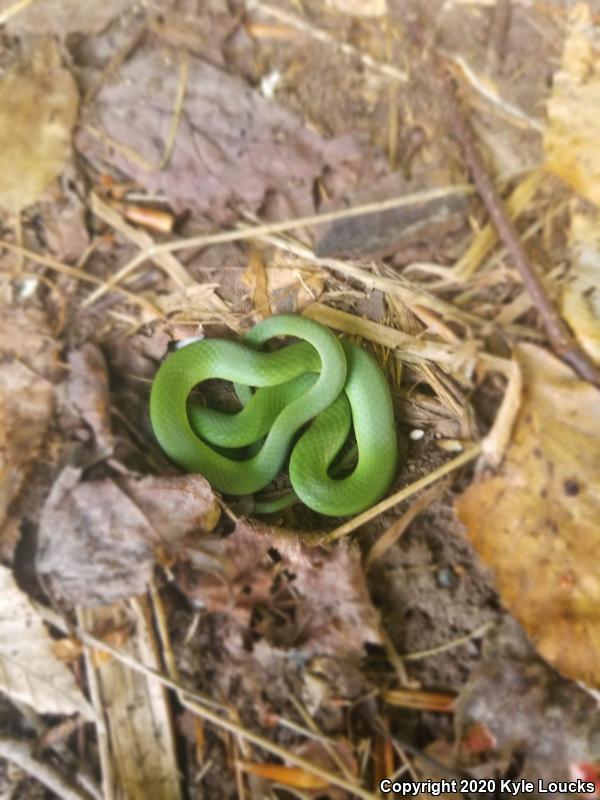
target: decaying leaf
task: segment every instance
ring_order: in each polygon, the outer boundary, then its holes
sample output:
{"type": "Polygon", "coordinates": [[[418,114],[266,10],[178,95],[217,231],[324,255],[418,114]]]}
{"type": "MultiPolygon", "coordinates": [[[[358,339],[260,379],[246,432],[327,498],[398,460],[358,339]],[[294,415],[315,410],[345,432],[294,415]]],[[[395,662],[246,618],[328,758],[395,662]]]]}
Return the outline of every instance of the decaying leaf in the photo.
{"type": "Polygon", "coordinates": [[[578,340],[590,357],[600,364],[600,210],[585,210],[576,211],[572,214],[569,235],[569,248],[571,255],[571,265],[570,282],[564,287],[561,299],[562,312],[568,322],[573,329],[578,340]]]}
{"type": "Polygon", "coordinates": [[[72,351],[69,355],[69,365],[70,369],[68,387],[68,401],[91,429],[94,434],[99,450],[104,454],[110,454],[113,449],[113,437],[110,422],[110,397],[106,364],[104,357],[100,349],[94,343],[89,342],[78,350],[72,351]]]}
{"type": "Polygon", "coordinates": [[[569,21],[569,32],[564,46],[561,69],[554,77],[553,92],[547,106],[550,125],[545,129],[544,144],[548,168],[562,179],[576,191],[600,207],[600,151],[597,144],[600,139],[600,116],[597,111],[600,106],[600,50],[592,38],[593,27],[590,6],[586,3],[577,3],[573,8],[569,21]]]}
{"type": "Polygon", "coordinates": [[[71,134],[76,120],[78,108],[78,94],[75,82],[70,72],[62,66],[56,44],[46,40],[25,60],[14,66],[0,82],[0,206],[14,214],[35,202],[50,183],[62,172],[71,151],[71,134]]]}
{"type": "Polygon", "coordinates": [[[237,78],[197,59],[190,59],[184,106],[172,154],[165,169],[152,169],[163,157],[180,78],[176,62],[167,66],[159,49],[147,47],[139,49],[121,68],[112,83],[102,88],[96,99],[96,112],[101,125],[93,134],[88,126],[78,137],[78,147],[92,160],[107,159],[148,189],[166,196],[176,208],[189,208],[221,222],[231,221],[231,207],[241,204],[255,212],[261,207],[269,190],[280,192],[299,214],[313,211],[312,187],[315,179],[327,165],[332,166],[360,156],[360,149],[351,137],[327,142],[306,127],[290,112],[268,100],[237,78]]]}
{"type": "MultiPolygon", "coordinates": [[[[99,31],[109,23],[112,18],[122,13],[134,4],[132,0],[110,0],[97,4],[81,4],[80,0],[45,0],[41,3],[34,2],[18,9],[18,13],[9,18],[7,27],[11,35],[21,36],[25,34],[46,34],[51,33],[63,37],[70,33],[78,32],[91,33],[99,31]]],[[[7,10],[12,6],[20,5],[11,0],[0,0],[0,12],[7,10]]]]}
{"type": "Polygon", "coordinates": [[[42,714],[70,714],[79,713],[90,719],[94,718],[93,711],[65,664],[56,658],[53,651],[53,641],[35,609],[27,597],[17,586],[10,570],[0,564],[0,689],[16,700],[26,703],[42,714]]]}
{"type": "Polygon", "coordinates": [[[457,510],[478,553],[493,570],[502,599],[513,615],[521,622],[543,656],[562,674],[597,688],[600,684],[600,575],[597,569],[597,555],[600,544],[600,391],[576,377],[569,368],[543,350],[531,345],[519,345],[516,355],[523,377],[523,400],[502,465],[495,474],[478,477],[457,502],[457,510]]]}
{"type": "Polygon", "coordinates": [[[258,633],[276,646],[300,648],[305,655],[334,656],[340,658],[361,656],[365,642],[380,643],[378,616],[369,596],[358,552],[339,547],[331,552],[307,546],[287,532],[255,524],[239,523],[234,533],[223,539],[203,540],[201,549],[190,554],[195,567],[203,571],[194,578],[194,584],[182,587],[191,598],[213,611],[226,611],[233,615],[242,626],[247,626],[260,608],[260,622],[256,622],[258,633]],[[266,558],[268,552],[276,549],[279,555],[274,564],[266,558]]]}
{"type": "Polygon", "coordinates": [[[4,523],[9,505],[22,488],[32,462],[38,455],[46,433],[54,405],[54,391],[51,381],[56,375],[56,364],[58,349],[47,328],[44,316],[32,310],[28,312],[18,308],[4,310],[0,318],[0,527],[4,523]]]}
{"type": "Polygon", "coordinates": [[[184,536],[200,530],[211,530],[218,519],[219,511],[213,494],[204,478],[198,475],[175,477],[122,477],[119,481],[108,479],[80,483],[81,470],[67,466],[57,480],[44,506],[40,522],[37,568],[47,578],[56,594],[80,605],[96,605],[107,604],[121,598],[143,593],[151,576],[156,550],[173,545],[184,536]]]}

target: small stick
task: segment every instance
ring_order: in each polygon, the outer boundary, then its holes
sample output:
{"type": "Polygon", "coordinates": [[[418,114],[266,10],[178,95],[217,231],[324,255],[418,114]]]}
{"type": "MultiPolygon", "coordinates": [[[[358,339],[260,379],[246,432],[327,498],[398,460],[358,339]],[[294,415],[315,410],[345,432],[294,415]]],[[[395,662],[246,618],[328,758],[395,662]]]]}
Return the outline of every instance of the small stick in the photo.
{"type": "Polygon", "coordinates": [[[454,81],[447,80],[448,87],[447,100],[449,111],[449,122],[453,134],[458,141],[480,197],[500,238],[518,269],[533,303],[540,315],[552,347],[558,356],[573,368],[580,377],[600,387],[600,370],[580,347],[571,332],[546,294],[542,281],[534,269],[519,238],[517,231],[508,215],[492,179],[486,169],[477,145],[473,131],[458,98],[454,81]]]}

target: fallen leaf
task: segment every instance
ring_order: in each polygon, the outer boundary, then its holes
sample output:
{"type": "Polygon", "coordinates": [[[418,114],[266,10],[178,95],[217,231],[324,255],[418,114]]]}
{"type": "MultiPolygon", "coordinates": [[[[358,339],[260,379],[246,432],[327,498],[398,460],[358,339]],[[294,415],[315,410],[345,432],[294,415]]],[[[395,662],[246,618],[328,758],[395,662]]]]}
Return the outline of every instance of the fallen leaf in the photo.
{"type": "MultiPolygon", "coordinates": [[[[65,38],[68,34],[78,32],[91,34],[100,31],[114,18],[134,5],[134,0],[106,0],[102,3],[83,6],[79,0],[45,0],[41,3],[29,3],[8,20],[7,28],[11,35],[17,36],[50,33],[65,38]]],[[[14,0],[0,0],[0,13],[15,5],[14,0]]]]}
{"type": "Polygon", "coordinates": [[[71,135],[77,116],[79,98],[75,82],[70,72],[61,65],[57,45],[46,39],[42,44],[8,72],[0,83],[0,206],[9,211],[15,213],[37,201],[44,190],[62,172],[71,153],[71,135]]]}
{"type": "Polygon", "coordinates": [[[569,248],[571,259],[570,281],[563,289],[561,300],[561,307],[564,317],[572,328],[582,347],[594,361],[600,364],[600,210],[589,208],[574,210],[569,231],[569,248]]]}
{"type": "Polygon", "coordinates": [[[519,345],[515,354],[523,376],[523,400],[502,465],[495,474],[480,475],[457,501],[456,509],[476,550],[495,575],[497,587],[506,606],[525,628],[542,655],[562,674],[597,688],[600,684],[600,580],[596,566],[600,537],[597,521],[600,515],[600,391],[576,377],[569,368],[543,350],[532,345],[519,345]]]}
{"type": "Polygon", "coordinates": [[[166,67],[162,53],[154,47],[141,47],[120,69],[117,75],[99,90],[95,103],[96,116],[100,121],[97,134],[83,128],[77,137],[77,145],[84,155],[96,163],[105,158],[147,189],[167,197],[176,209],[189,208],[220,223],[232,222],[232,208],[241,205],[252,211],[259,211],[269,191],[282,193],[298,213],[313,212],[312,188],[315,180],[325,168],[360,157],[360,148],[350,136],[327,142],[304,126],[296,116],[249,87],[245,82],[200,60],[191,57],[184,104],[172,153],[165,169],[151,169],[162,160],[180,78],[176,63],[166,67]]]}
{"type": "Polygon", "coordinates": [[[41,619],[27,597],[18,587],[9,569],[0,565],[0,689],[14,699],[29,705],[41,714],[69,714],[80,713],[88,719],[94,719],[94,713],[67,667],[55,657],[53,650],[54,643],[41,619]]]}
{"type": "Polygon", "coordinates": [[[330,552],[320,548],[307,546],[297,537],[285,531],[243,522],[238,524],[235,531],[225,538],[203,539],[200,548],[189,554],[196,573],[184,579],[181,588],[191,599],[212,611],[225,611],[233,615],[240,625],[249,627],[251,619],[257,627],[255,631],[276,647],[297,649],[307,656],[317,655],[351,659],[361,656],[365,642],[380,643],[379,618],[368,593],[358,551],[339,547],[330,552]],[[277,559],[267,559],[267,554],[277,550],[277,559]]]}
{"type": "Polygon", "coordinates": [[[208,482],[201,475],[171,476],[141,476],[127,475],[118,479],[118,484],[143,511],[147,519],[151,524],[158,538],[166,544],[171,544],[195,531],[209,532],[214,529],[221,515],[220,507],[208,482]]]}
{"type": "Polygon", "coordinates": [[[37,570],[50,584],[57,595],[80,605],[103,605],[125,597],[143,593],[152,574],[156,550],[162,546],[174,546],[181,538],[202,529],[203,525],[214,526],[218,512],[215,498],[205,479],[198,475],[171,477],[121,477],[118,482],[110,479],[80,482],[81,470],[67,466],[56,481],[42,511],[40,522],[37,570]]]}
{"type": "Polygon", "coordinates": [[[39,454],[48,427],[54,404],[53,387],[48,381],[37,375],[21,362],[3,363],[0,367],[1,382],[0,387],[0,526],[5,521],[10,504],[20,491],[33,461],[39,454]]]}
{"type": "Polygon", "coordinates": [[[552,94],[547,104],[549,123],[545,129],[544,142],[547,168],[564,180],[570,187],[596,205],[600,207],[600,155],[598,144],[600,137],[600,115],[596,112],[600,105],[600,50],[592,38],[593,27],[589,4],[580,2],[573,7],[569,19],[568,34],[564,44],[561,68],[555,75],[552,94]]]}
{"type": "Polygon", "coordinates": [[[33,462],[39,456],[54,407],[54,389],[51,381],[57,377],[58,346],[51,336],[44,316],[32,309],[27,311],[18,307],[4,309],[0,319],[0,528],[5,522],[10,504],[17,496],[23,486],[33,462]]]}
{"type": "Polygon", "coordinates": [[[75,411],[83,418],[94,434],[101,455],[109,455],[113,450],[114,444],[110,420],[110,396],[106,362],[101,351],[95,344],[88,342],[81,348],[70,353],[68,361],[70,370],[67,392],[68,401],[75,411]]]}

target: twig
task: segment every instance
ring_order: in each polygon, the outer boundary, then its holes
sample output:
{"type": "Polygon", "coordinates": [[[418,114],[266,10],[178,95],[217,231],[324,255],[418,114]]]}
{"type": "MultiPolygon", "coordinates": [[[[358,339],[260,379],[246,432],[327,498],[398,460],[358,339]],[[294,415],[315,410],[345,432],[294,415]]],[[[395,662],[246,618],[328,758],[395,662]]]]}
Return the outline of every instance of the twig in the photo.
{"type": "Polygon", "coordinates": [[[557,355],[570,365],[581,378],[600,386],[600,370],[580,347],[567,326],[546,294],[541,280],[530,261],[490,176],[485,167],[474,136],[473,130],[458,100],[454,83],[448,79],[447,101],[449,110],[449,122],[453,134],[461,145],[466,163],[471,173],[480,197],[500,238],[514,262],[521,275],[524,284],[531,297],[532,301],[540,315],[550,342],[557,355]]]}
{"type": "Polygon", "coordinates": [[[447,474],[481,455],[482,448],[479,443],[474,445],[429,474],[398,491],[398,492],[350,520],[319,539],[319,544],[331,543],[351,532],[390,508],[405,500],[447,474]]]}
{"type": "Polygon", "coordinates": [[[31,745],[25,741],[5,736],[0,736],[0,757],[12,762],[39,781],[63,800],[88,800],[90,796],[69,783],[56,769],[34,757],[31,745]]]}

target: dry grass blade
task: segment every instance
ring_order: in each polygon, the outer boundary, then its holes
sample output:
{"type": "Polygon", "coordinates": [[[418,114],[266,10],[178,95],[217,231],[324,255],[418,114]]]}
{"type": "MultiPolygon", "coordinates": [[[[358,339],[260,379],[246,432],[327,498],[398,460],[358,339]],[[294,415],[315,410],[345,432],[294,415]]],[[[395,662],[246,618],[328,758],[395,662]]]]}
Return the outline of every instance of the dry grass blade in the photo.
{"type": "Polygon", "coordinates": [[[383,700],[388,704],[400,707],[445,713],[452,712],[455,698],[453,694],[406,689],[387,690],[383,695],[383,700]]]}
{"type": "Polygon", "coordinates": [[[462,453],[439,468],[380,502],[371,508],[335,529],[331,532],[320,538],[319,543],[323,544],[333,542],[347,535],[385,511],[410,497],[446,475],[478,457],[482,451],[481,444],[475,444],[462,453]]]}
{"type": "Polygon", "coordinates": [[[170,159],[175,142],[184,102],[187,86],[189,66],[188,54],[184,52],[181,58],[179,80],[168,134],[163,155],[158,163],[153,163],[144,158],[137,152],[127,145],[113,139],[89,123],[85,125],[85,129],[93,136],[109,146],[120,152],[127,158],[137,164],[144,170],[148,172],[160,171],[166,167],[170,159]]]}
{"type": "Polygon", "coordinates": [[[415,661],[430,657],[447,651],[455,648],[474,639],[482,636],[495,624],[492,622],[487,622],[467,634],[435,647],[429,649],[400,656],[403,661],[415,661]]]}
{"type": "MultiPolygon", "coordinates": [[[[91,209],[93,213],[128,239],[142,249],[150,247],[154,244],[149,234],[127,223],[120,214],[95,193],[91,194],[91,209]]],[[[157,255],[151,259],[157,266],[161,267],[168,276],[173,280],[175,284],[183,288],[194,285],[195,282],[186,269],[170,252],[157,255]]],[[[120,270],[115,277],[118,283],[128,275],[120,270]]],[[[96,299],[93,293],[83,304],[88,305],[96,299]]]]}
{"type": "Polygon", "coordinates": [[[385,325],[361,318],[349,313],[329,307],[321,303],[314,303],[304,310],[303,315],[333,329],[352,335],[359,336],[373,343],[392,350],[398,349],[404,360],[419,364],[425,359],[438,363],[449,365],[458,370],[462,369],[470,372],[475,359],[475,342],[459,346],[452,346],[430,340],[420,339],[385,325]]]}
{"type": "MultiPolygon", "coordinates": [[[[487,223],[481,231],[476,235],[466,251],[448,273],[448,280],[460,282],[470,278],[475,272],[498,241],[498,235],[492,223],[487,223]]],[[[507,212],[511,219],[517,218],[531,203],[546,178],[545,173],[540,169],[536,169],[528,175],[517,186],[506,201],[507,212]]]]}
{"type": "Polygon", "coordinates": [[[120,294],[130,302],[141,307],[155,318],[162,318],[162,314],[159,309],[146,299],[118,286],[109,286],[106,282],[75,267],[69,266],[55,259],[18,246],[4,240],[0,240],[0,248],[6,249],[34,262],[81,281],[98,285],[106,288],[106,290],[114,291],[120,294]]]}
{"type": "MultiPolygon", "coordinates": [[[[212,245],[252,239],[259,239],[273,234],[331,222],[335,220],[376,213],[389,209],[404,207],[455,194],[470,194],[473,190],[471,186],[457,185],[413,193],[383,201],[369,203],[351,208],[307,216],[280,222],[250,227],[246,226],[241,229],[191,237],[148,247],[137,255],[120,270],[118,274],[129,274],[148,259],[154,258],[158,254],[190,249],[207,247],[212,245]]],[[[113,276],[107,283],[106,292],[117,282],[117,278],[113,276]]]]}

